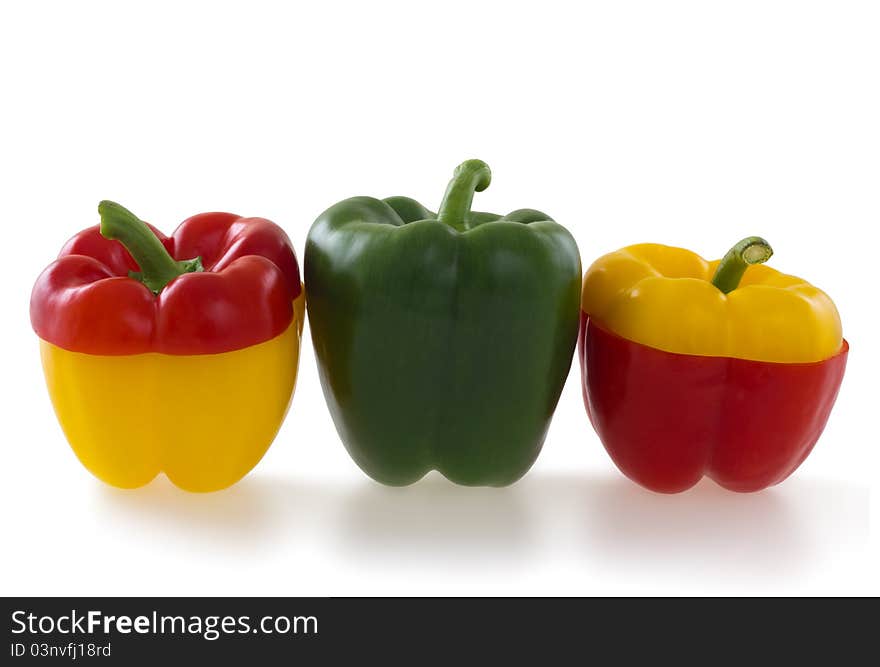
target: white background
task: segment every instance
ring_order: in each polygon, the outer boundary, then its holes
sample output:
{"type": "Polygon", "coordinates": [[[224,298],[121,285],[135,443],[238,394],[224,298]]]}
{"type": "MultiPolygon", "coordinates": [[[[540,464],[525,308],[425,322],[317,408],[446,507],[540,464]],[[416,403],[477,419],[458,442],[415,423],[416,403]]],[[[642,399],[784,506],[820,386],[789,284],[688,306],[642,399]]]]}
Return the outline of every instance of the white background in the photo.
{"type": "MultiPolygon", "coordinates": [[[[228,3],[8,2],[0,12],[0,194],[4,219],[0,298],[3,328],[0,594],[309,594],[878,594],[876,533],[878,321],[877,249],[880,208],[880,21],[876,2],[789,2],[386,2],[228,3]],[[319,387],[310,339],[306,338],[293,407],[273,447],[249,478],[226,492],[190,496],[160,479],[140,491],[117,491],[98,482],[80,466],[62,436],[46,393],[27,309],[31,284],[71,234],[97,222],[96,203],[113,198],[170,233],[180,220],[202,210],[225,210],[268,217],[286,228],[301,255],[309,224],[324,208],[346,196],[408,194],[435,208],[455,165],[469,157],[482,158],[493,167],[494,184],[475,201],[479,210],[543,209],[574,232],[586,267],[596,256],[633,242],[659,241],[718,257],[739,237],[760,233],[775,246],[774,267],[809,278],[836,299],[852,349],[847,376],[824,437],[803,467],[783,485],[756,495],[734,495],[708,482],[671,498],[641,490],[618,474],[588,424],[573,367],[541,458],[522,482],[504,490],[460,488],[432,476],[404,490],[380,487],[355,468],[338,440],[319,387]]],[[[119,393],[138,393],[119,378],[119,393]]]]}

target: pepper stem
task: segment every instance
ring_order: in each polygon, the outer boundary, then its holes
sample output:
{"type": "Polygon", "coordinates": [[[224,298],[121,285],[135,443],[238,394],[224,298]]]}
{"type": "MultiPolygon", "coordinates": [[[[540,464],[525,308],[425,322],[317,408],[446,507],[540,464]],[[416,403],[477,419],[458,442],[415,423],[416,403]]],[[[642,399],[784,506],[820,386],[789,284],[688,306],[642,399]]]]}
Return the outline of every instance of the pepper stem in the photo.
{"type": "Polygon", "coordinates": [[[123,244],[140,268],[140,272],[129,272],[129,276],[138,280],[147,286],[154,294],[158,294],[171,280],[185,273],[204,271],[199,257],[193,259],[177,261],[168,252],[154,232],[142,221],[127,209],[115,202],[104,200],[99,203],[98,211],[101,218],[100,233],[106,238],[119,241],[123,244]]]}
{"type": "Polygon", "coordinates": [[[487,163],[477,159],[471,159],[460,164],[456,169],[446,191],[438,213],[438,221],[457,228],[469,229],[468,221],[474,194],[485,190],[491,182],[491,173],[487,163]]]}
{"type": "Polygon", "coordinates": [[[713,285],[726,294],[737,288],[748,266],[765,262],[772,256],[773,251],[767,241],[759,237],[753,237],[744,238],[731,248],[721,260],[711,281],[713,285]]]}

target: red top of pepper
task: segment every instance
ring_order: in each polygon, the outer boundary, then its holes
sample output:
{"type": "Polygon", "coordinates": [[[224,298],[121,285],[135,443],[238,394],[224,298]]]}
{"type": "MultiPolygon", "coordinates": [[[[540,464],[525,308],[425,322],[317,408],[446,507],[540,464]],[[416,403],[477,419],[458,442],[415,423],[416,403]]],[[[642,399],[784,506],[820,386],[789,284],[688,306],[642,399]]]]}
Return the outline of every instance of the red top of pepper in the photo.
{"type": "Polygon", "coordinates": [[[103,201],[99,207],[103,222],[80,232],[66,243],[56,260],[39,276],[32,292],[30,310],[32,326],[41,339],[68,350],[92,354],[117,355],[155,352],[180,355],[221,353],[246,347],[274,338],[285,330],[293,318],[292,302],[302,291],[298,264],[291,242],[283,230],[267,219],[242,217],[229,213],[203,213],[186,219],[169,238],[139,220],[120,205],[103,201]]]}

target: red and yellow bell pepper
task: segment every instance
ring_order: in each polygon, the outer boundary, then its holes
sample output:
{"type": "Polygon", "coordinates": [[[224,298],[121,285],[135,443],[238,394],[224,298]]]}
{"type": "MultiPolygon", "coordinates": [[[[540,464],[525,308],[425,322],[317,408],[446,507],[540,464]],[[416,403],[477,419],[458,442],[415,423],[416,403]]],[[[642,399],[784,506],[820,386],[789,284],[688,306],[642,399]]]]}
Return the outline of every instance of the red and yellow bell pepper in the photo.
{"type": "Polygon", "coordinates": [[[588,269],[583,282],[579,352],[585,401],[589,417],[609,454],[624,474],[647,488],[662,492],[679,492],[696,484],[705,474],[732,491],[756,491],[784,480],[806,458],[823,430],[843,379],[848,349],[835,305],[825,293],[803,280],[761,265],[773,253],[765,240],[752,236],[738,243],[722,260],[708,262],[689,250],[653,244],[634,245],[601,257],[588,269]]]}
{"type": "Polygon", "coordinates": [[[289,238],[277,225],[263,218],[246,218],[227,213],[205,213],[189,218],[168,238],[117,204],[105,201],[98,206],[102,224],[81,231],[64,246],[59,257],[38,278],[31,296],[31,322],[39,338],[48,390],[62,427],[76,455],[93,474],[111,485],[128,488],[144,485],[162,471],[179,487],[193,491],[212,491],[232,485],[254,467],[271,444],[288,408],[295,383],[303,322],[304,300],[298,264],[289,238]]]}

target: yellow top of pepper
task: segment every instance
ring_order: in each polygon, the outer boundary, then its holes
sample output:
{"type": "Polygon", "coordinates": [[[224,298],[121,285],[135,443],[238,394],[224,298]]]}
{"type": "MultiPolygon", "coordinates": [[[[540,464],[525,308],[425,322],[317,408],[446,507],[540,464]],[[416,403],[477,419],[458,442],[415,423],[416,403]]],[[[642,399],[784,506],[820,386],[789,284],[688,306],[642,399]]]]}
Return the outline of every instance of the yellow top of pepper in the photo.
{"type": "Polygon", "coordinates": [[[585,275],[582,294],[582,309],[600,324],[622,337],[669,352],[695,355],[731,357],[771,362],[802,363],[822,361],[836,354],[842,346],[842,330],[839,315],[833,302],[824,292],[801,279],[758,264],[770,257],[772,251],[763,239],[751,237],[738,243],[723,260],[707,261],[689,250],[657,244],[633,245],[605,255],[594,262],[585,275]]]}

